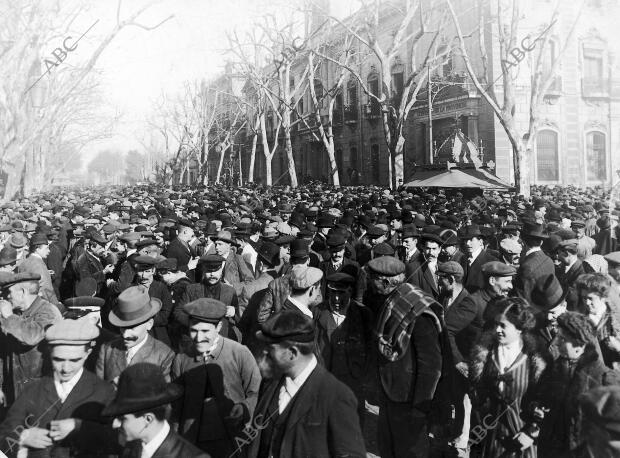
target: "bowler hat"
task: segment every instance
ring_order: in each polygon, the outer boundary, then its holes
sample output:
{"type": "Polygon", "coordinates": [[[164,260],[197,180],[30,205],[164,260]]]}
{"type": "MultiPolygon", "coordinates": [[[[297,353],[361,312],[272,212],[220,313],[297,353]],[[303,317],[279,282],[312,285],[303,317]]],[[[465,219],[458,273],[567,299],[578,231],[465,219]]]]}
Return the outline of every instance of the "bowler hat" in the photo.
{"type": "Polygon", "coordinates": [[[257,254],[261,261],[270,267],[273,267],[279,264],[279,255],[280,251],[279,246],[274,243],[268,241],[264,241],[258,246],[257,254]]]}
{"type": "Polygon", "coordinates": [[[232,238],[232,234],[229,231],[225,230],[220,230],[215,236],[211,237],[211,240],[216,241],[223,241],[230,244],[238,247],[240,245],[232,238]]]}
{"type": "Polygon", "coordinates": [[[278,343],[284,341],[307,343],[313,342],[315,335],[315,326],[313,320],[297,310],[286,309],[274,314],[268,320],[261,324],[260,329],[255,335],[259,340],[270,343],[278,343]]]}
{"type": "Polygon", "coordinates": [[[32,237],[30,241],[30,247],[34,247],[40,245],[48,245],[49,243],[48,237],[45,234],[41,233],[35,233],[32,237]]]}
{"type": "Polygon", "coordinates": [[[473,225],[468,225],[463,227],[459,232],[459,237],[463,240],[467,240],[475,237],[478,238],[484,237],[483,236],[479,226],[475,224],[471,224],[473,225]]]}
{"type": "Polygon", "coordinates": [[[528,222],[523,226],[522,235],[533,238],[544,239],[548,238],[548,234],[544,230],[543,224],[528,222]]]}
{"type": "Polygon", "coordinates": [[[162,369],[158,366],[150,363],[136,363],[126,368],[120,375],[115,399],[102,411],[102,415],[110,417],[139,412],[152,408],[168,404],[182,396],[183,390],[179,385],[166,382],[162,369]]]}
{"type": "Polygon", "coordinates": [[[403,226],[401,232],[402,232],[401,237],[403,240],[411,237],[416,238],[420,236],[416,226],[412,224],[408,224],[403,226]]]}
{"type": "Polygon", "coordinates": [[[4,266],[16,263],[17,259],[17,251],[14,247],[9,244],[5,244],[5,245],[0,252],[0,266],[4,266]]]}
{"type": "Polygon", "coordinates": [[[290,258],[307,258],[309,255],[309,245],[307,241],[303,239],[296,239],[291,242],[290,247],[290,258]]]}
{"type": "Polygon", "coordinates": [[[112,309],[109,314],[109,321],[112,325],[123,328],[133,326],[145,322],[156,315],[161,308],[162,304],[161,300],[157,298],[151,298],[146,287],[142,285],[130,286],[118,296],[116,305],[112,309]]]}

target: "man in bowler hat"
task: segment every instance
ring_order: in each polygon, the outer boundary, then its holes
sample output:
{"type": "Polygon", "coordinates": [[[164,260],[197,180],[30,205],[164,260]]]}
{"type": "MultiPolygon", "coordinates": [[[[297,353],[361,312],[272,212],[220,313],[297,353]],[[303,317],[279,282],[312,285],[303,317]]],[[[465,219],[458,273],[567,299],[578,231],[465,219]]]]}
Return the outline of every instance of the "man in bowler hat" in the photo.
{"type": "Polygon", "coordinates": [[[155,365],[147,363],[138,363],[124,370],[120,377],[118,389],[115,399],[104,409],[103,414],[107,416],[114,417],[113,426],[120,430],[121,436],[125,444],[121,458],[136,458],[140,457],[159,458],[206,458],[210,457],[172,430],[171,426],[166,419],[167,405],[181,396],[182,392],[180,386],[173,384],[168,384],[160,368],[155,365]]]}
{"type": "Polygon", "coordinates": [[[256,426],[256,438],[247,445],[248,458],[299,458],[311,456],[330,457],[365,457],[366,453],[357,415],[357,402],[350,389],[319,365],[314,354],[315,327],[311,318],[292,310],[283,310],[264,322],[256,336],[267,344],[263,354],[265,373],[271,376],[261,393],[252,424],[256,426]]]}

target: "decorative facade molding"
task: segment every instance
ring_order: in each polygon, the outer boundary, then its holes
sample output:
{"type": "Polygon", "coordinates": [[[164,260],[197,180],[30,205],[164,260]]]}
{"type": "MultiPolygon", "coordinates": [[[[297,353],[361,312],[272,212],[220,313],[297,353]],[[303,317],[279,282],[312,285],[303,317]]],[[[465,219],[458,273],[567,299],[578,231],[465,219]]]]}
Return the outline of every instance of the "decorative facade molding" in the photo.
{"type": "Polygon", "coordinates": [[[607,133],[607,125],[602,122],[598,120],[591,120],[587,122],[586,122],[584,127],[584,131],[601,131],[607,133]]]}

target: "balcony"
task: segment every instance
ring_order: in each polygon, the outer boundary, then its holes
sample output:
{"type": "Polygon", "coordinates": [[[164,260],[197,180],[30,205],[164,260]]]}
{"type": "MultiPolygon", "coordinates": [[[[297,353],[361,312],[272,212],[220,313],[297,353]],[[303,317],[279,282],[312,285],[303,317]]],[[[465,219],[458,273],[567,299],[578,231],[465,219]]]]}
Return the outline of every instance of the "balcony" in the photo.
{"type": "Polygon", "coordinates": [[[609,80],[604,78],[582,78],[582,96],[585,98],[608,98],[610,94],[609,87],[609,80]]]}
{"type": "Polygon", "coordinates": [[[358,120],[358,111],[357,106],[353,105],[345,105],[344,110],[344,119],[345,123],[349,124],[350,123],[356,123],[358,120]]]}

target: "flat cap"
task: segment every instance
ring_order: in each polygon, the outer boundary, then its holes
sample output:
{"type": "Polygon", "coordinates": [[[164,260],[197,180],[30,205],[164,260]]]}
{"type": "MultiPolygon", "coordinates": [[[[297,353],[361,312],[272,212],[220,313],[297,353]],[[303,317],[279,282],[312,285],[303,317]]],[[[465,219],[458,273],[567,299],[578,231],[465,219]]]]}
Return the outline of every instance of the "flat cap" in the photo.
{"type": "Polygon", "coordinates": [[[620,251],[616,251],[614,252],[609,253],[603,257],[607,260],[609,264],[620,265],[620,251]]]}
{"type": "Polygon", "coordinates": [[[375,225],[371,225],[373,226],[368,227],[367,232],[368,237],[373,238],[378,238],[384,235],[385,235],[386,231],[379,226],[375,225]]]}
{"type": "Polygon", "coordinates": [[[209,272],[213,272],[218,270],[223,266],[221,265],[225,262],[225,258],[219,255],[215,254],[209,254],[203,255],[200,259],[200,263],[203,267],[203,271],[209,272]]]}
{"type": "Polygon", "coordinates": [[[216,324],[226,316],[227,307],[224,303],[218,300],[210,298],[200,298],[184,305],[183,310],[192,318],[199,321],[207,322],[216,324]]]}
{"type": "Polygon", "coordinates": [[[173,271],[177,270],[178,266],[178,262],[176,258],[165,258],[156,264],[156,269],[161,270],[169,270],[173,271]]]}
{"type": "Polygon", "coordinates": [[[373,252],[375,256],[394,256],[395,252],[394,248],[389,244],[385,242],[377,244],[373,249],[373,252]]]}
{"type": "Polygon", "coordinates": [[[464,272],[462,266],[458,263],[454,261],[447,261],[449,262],[439,263],[437,270],[437,275],[449,275],[463,278],[464,272]]]}
{"type": "Polygon", "coordinates": [[[560,242],[559,247],[563,248],[565,250],[570,253],[576,254],[577,253],[578,241],[577,239],[567,239],[569,240],[564,240],[560,242]]]}
{"type": "Polygon", "coordinates": [[[500,249],[505,252],[511,254],[516,255],[520,254],[522,250],[522,246],[517,240],[509,238],[505,238],[500,243],[500,249]]]}
{"type": "Polygon", "coordinates": [[[389,256],[384,256],[375,258],[368,262],[367,266],[371,272],[381,275],[390,277],[398,275],[404,273],[405,269],[405,264],[401,261],[393,257],[389,256]]]}
{"type": "Polygon", "coordinates": [[[51,345],[84,345],[93,341],[99,336],[99,328],[93,323],[87,320],[78,320],[64,319],[49,327],[45,333],[45,340],[51,345]]]}
{"type": "Polygon", "coordinates": [[[340,272],[329,274],[326,279],[328,288],[334,290],[345,290],[355,284],[356,280],[353,276],[340,272]]]}
{"type": "Polygon", "coordinates": [[[293,289],[305,289],[310,287],[320,281],[323,277],[323,273],[320,269],[303,265],[295,265],[291,271],[289,282],[293,289]]]}
{"type": "Polygon", "coordinates": [[[485,275],[489,276],[502,277],[514,276],[517,272],[515,266],[508,265],[499,261],[492,261],[486,263],[482,265],[482,271],[485,275]]]}
{"type": "Polygon", "coordinates": [[[284,341],[288,341],[304,343],[313,342],[315,335],[315,328],[313,320],[297,310],[283,310],[273,315],[266,321],[260,325],[260,329],[256,334],[257,338],[263,342],[272,343],[276,343],[284,341]]]}
{"type": "Polygon", "coordinates": [[[1,281],[0,286],[2,288],[7,288],[15,284],[23,282],[35,281],[39,281],[41,277],[39,274],[34,273],[25,271],[27,272],[23,272],[15,274],[15,273],[1,281]]]}

